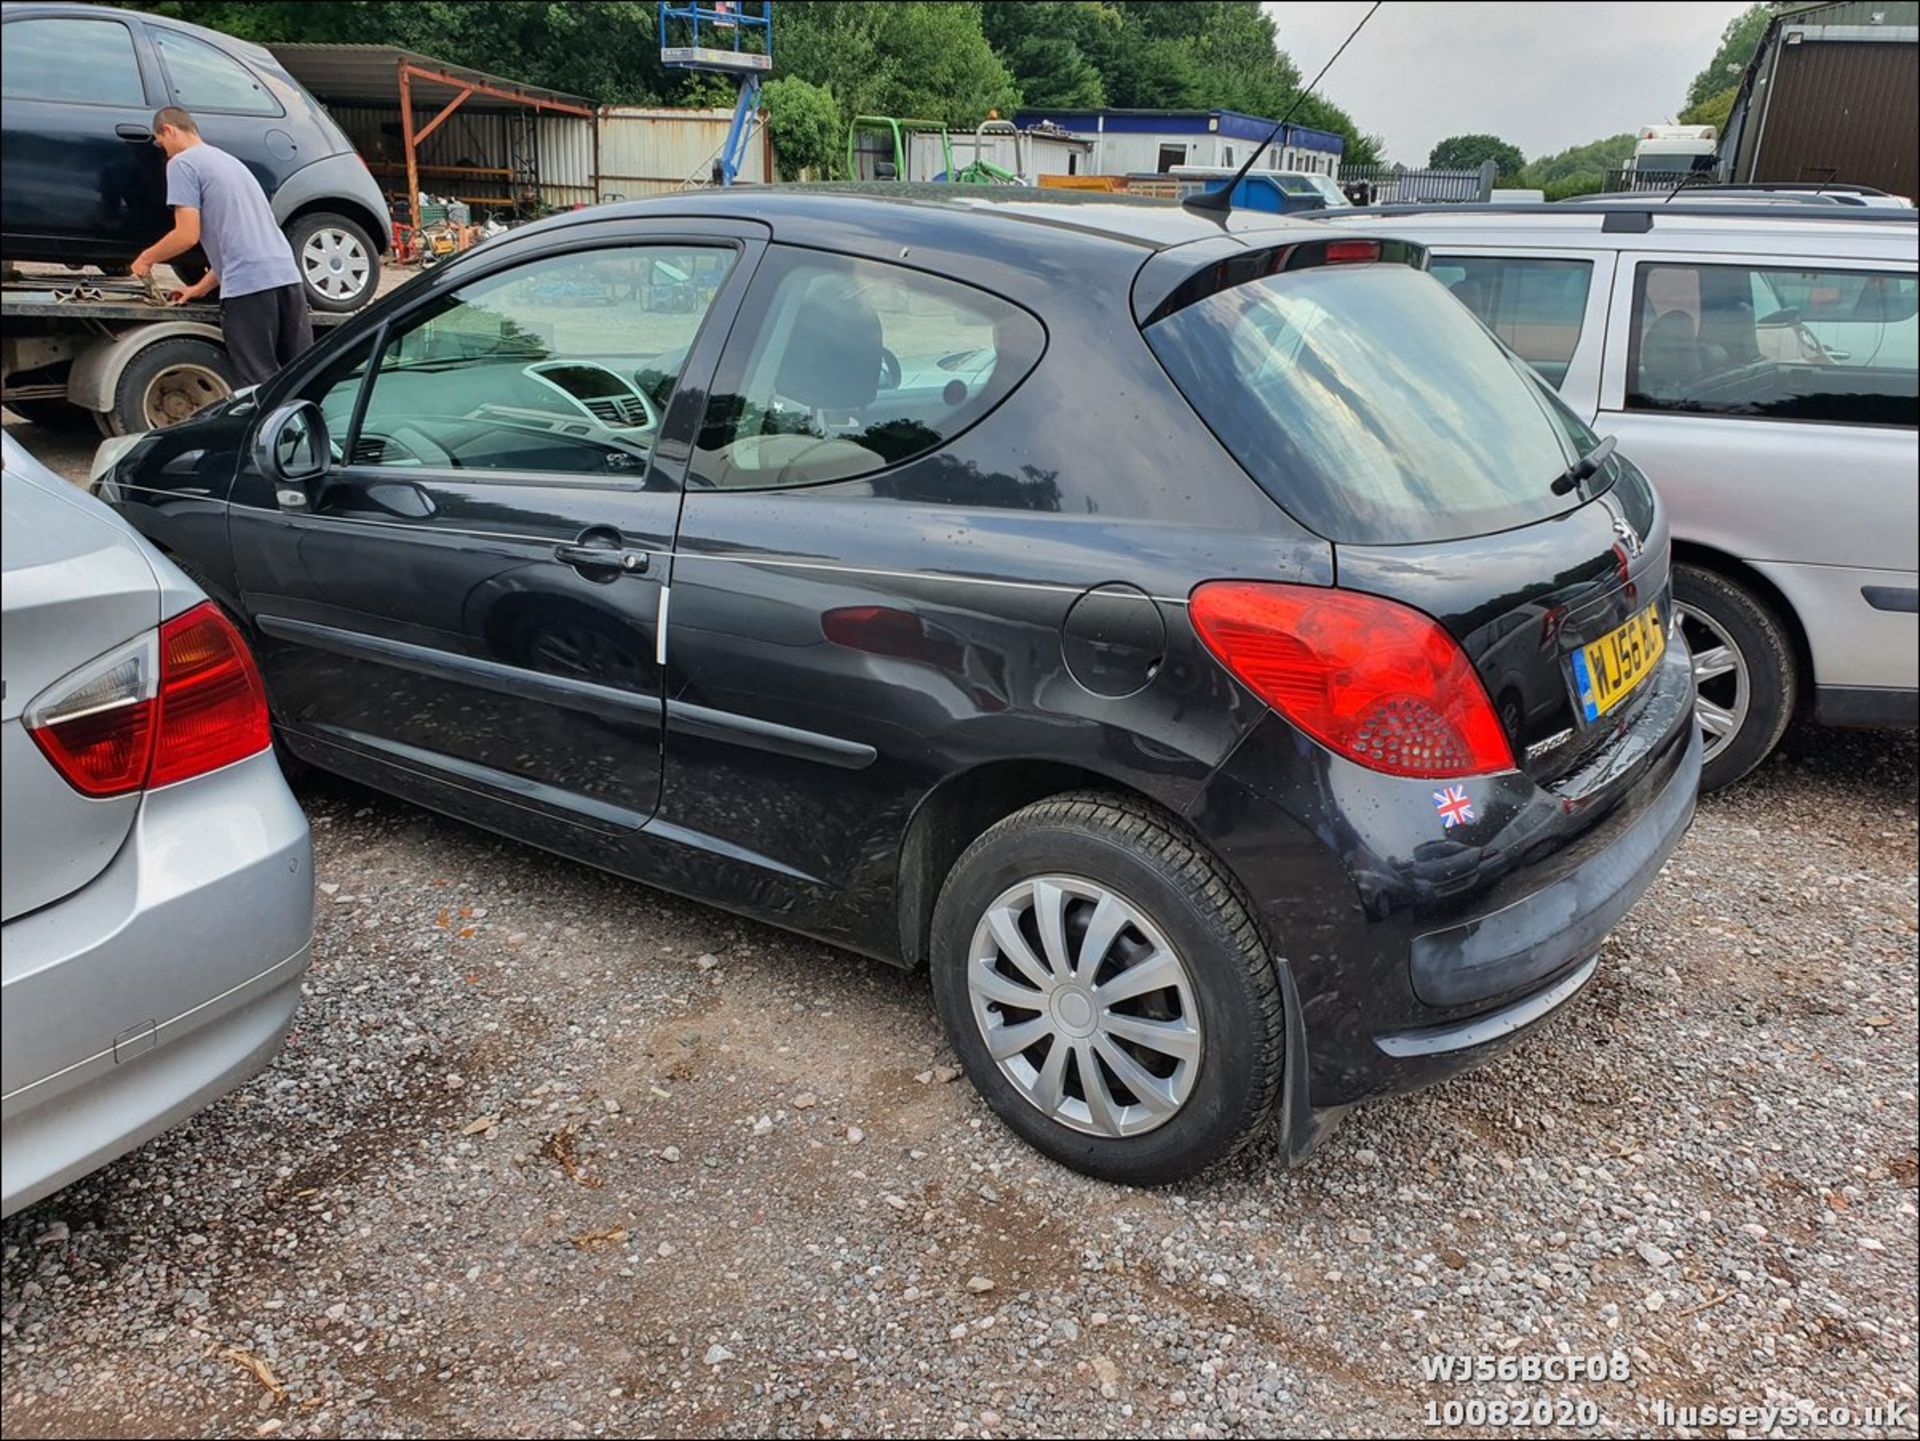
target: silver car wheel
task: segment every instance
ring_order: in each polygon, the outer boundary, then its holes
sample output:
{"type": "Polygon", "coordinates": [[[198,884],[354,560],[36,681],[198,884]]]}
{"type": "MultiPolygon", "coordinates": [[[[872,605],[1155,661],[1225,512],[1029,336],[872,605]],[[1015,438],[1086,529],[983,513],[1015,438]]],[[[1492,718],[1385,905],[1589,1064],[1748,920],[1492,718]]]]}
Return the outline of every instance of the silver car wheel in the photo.
{"type": "Polygon", "coordinates": [[[345,300],[357,295],[366,288],[371,262],[366,247],[358,238],[345,230],[327,227],[314,231],[303,244],[300,259],[304,278],[313,290],[333,300],[345,300]]]}
{"type": "Polygon", "coordinates": [[[1695,714],[1704,736],[1703,760],[1710,762],[1730,745],[1746,721],[1753,697],[1749,664],[1729,632],[1707,613],[1684,603],[1677,604],[1682,632],[1689,646],[1697,693],[1695,714]]]}
{"type": "Polygon", "coordinates": [[[981,916],[970,946],[967,980],[972,1012],[986,1046],[1005,1078],[1037,1110],[1075,1131],[1102,1137],[1129,1137],[1153,1130],[1176,1115],[1192,1093],[1203,1053],[1203,1039],[1189,974],[1182,959],[1143,910],[1102,884],[1061,874],[1026,879],[1004,891],[981,916]]]}

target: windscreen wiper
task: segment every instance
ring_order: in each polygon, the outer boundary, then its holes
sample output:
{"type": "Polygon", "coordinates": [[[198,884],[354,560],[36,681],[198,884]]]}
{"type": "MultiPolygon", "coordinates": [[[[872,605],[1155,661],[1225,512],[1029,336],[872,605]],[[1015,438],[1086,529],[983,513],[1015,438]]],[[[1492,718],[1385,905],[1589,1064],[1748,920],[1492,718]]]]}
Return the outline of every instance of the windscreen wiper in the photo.
{"type": "Polygon", "coordinates": [[[1610,435],[1602,439],[1592,450],[1571,465],[1552,481],[1550,487],[1553,494],[1563,495],[1571,491],[1598,472],[1612,456],[1616,448],[1616,438],[1610,435]]]}

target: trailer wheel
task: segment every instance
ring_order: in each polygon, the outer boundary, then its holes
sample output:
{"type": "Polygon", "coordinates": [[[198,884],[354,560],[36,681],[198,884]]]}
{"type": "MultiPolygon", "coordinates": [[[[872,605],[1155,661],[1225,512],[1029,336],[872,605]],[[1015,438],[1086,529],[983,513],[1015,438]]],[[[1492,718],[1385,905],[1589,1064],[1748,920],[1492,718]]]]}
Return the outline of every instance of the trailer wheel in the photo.
{"type": "Polygon", "coordinates": [[[226,351],[206,340],[177,336],[157,342],[135,353],[122,370],[115,388],[113,406],[101,419],[101,430],[110,435],[122,435],[170,425],[231,394],[234,386],[226,351]]]}

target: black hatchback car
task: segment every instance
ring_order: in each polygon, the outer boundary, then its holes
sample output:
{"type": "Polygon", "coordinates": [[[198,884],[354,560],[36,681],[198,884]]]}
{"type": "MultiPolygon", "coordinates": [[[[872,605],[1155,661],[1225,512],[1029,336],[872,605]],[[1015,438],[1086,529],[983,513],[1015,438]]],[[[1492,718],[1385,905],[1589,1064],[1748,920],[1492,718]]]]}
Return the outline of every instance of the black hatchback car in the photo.
{"type": "MultiPolygon", "coordinates": [[[[321,310],[350,311],[374,295],[390,229],[385,197],[342,130],[266,49],[221,33],[160,16],[74,3],[7,3],[0,9],[0,249],[7,259],[123,267],[172,226],[165,198],[165,159],[152,143],[151,117],[161,106],[179,105],[193,113],[205,139],[241,159],[260,182],[297,258],[310,303],[321,310]]],[[[171,264],[189,282],[205,274],[205,259],[196,249],[171,264]]]]}
{"type": "Polygon", "coordinates": [[[1425,273],[1419,248],[1269,217],[1203,217],[1167,204],[902,187],[693,193],[589,210],[515,231],[382,300],[262,389],[167,430],[108,443],[100,491],[225,603],[256,645],[284,747],[296,757],[550,850],[905,966],[930,966],[935,1003],[969,1075],[1004,1121],[1051,1156],[1101,1177],[1150,1182],[1194,1172],[1276,1121],[1298,1157],[1345,1107],[1481,1061],[1587,985],[1605,934],[1647,886],[1690,822],[1700,764],[1689,664],[1671,626],[1667,526],[1652,488],[1425,273]]]}

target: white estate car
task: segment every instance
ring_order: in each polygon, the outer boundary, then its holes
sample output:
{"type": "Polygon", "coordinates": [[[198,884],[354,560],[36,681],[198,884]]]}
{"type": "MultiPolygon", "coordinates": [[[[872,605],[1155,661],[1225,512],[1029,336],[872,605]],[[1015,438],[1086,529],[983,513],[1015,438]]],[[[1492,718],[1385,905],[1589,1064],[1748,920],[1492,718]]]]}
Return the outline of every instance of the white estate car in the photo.
{"type": "Polygon", "coordinates": [[[1649,473],[1669,506],[1674,541],[1675,597],[1695,660],[1707,750],[1703,789],[1728,785],[1766,758],[1799,708],[1825,723],[1913,727],[1920,693],[1917,479],[1920,470],[1915,211],[1878,207],[1709,203],[1643,197],[1643,203],[1403,207],[1327,213],[1327,223],[1406,238],[1430,247],[1430,269],[1502,339],[1558,387],[1567,404],[1649,473]]]}

